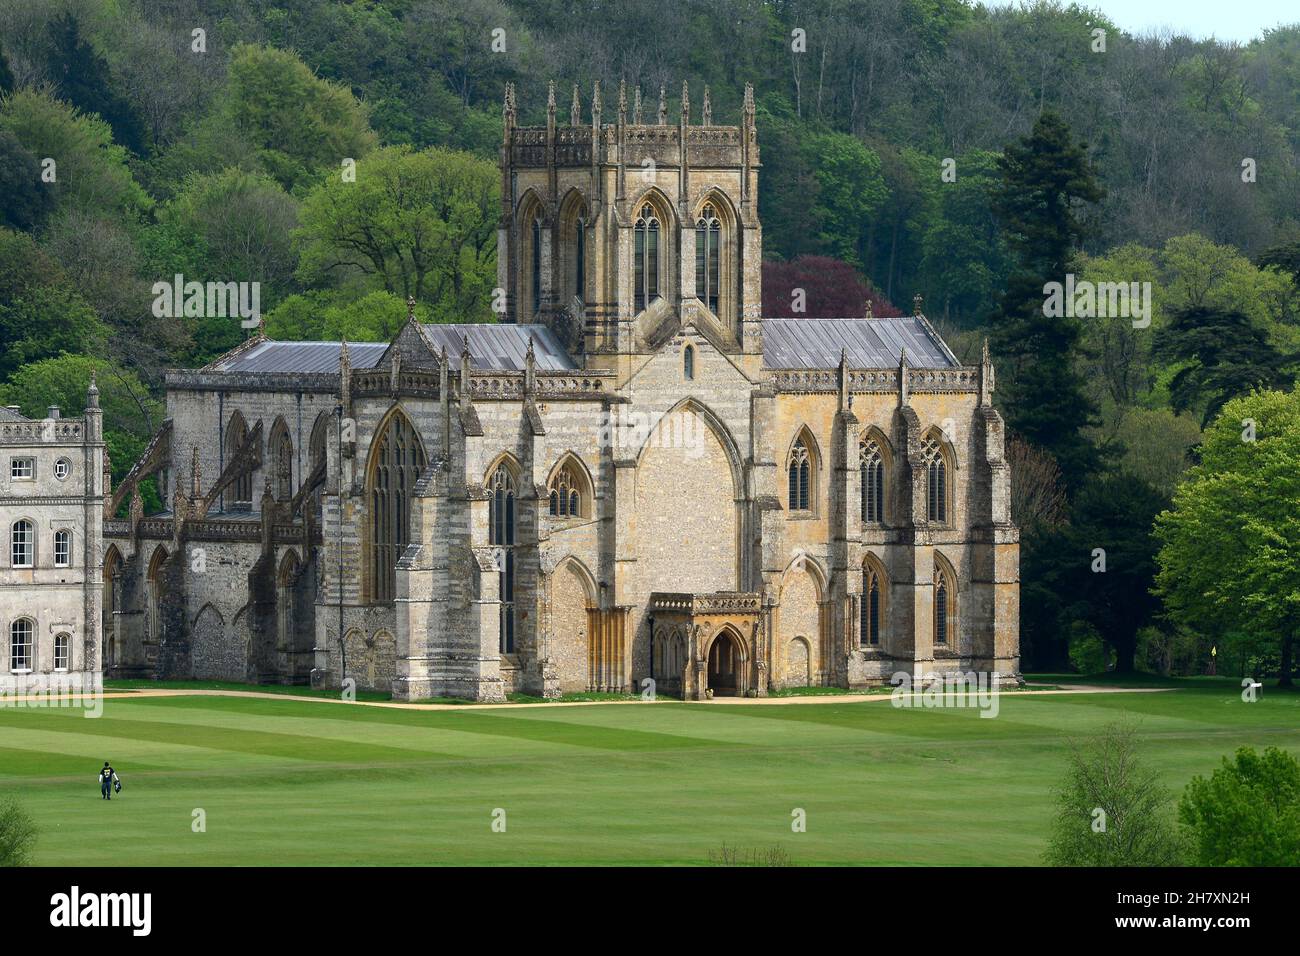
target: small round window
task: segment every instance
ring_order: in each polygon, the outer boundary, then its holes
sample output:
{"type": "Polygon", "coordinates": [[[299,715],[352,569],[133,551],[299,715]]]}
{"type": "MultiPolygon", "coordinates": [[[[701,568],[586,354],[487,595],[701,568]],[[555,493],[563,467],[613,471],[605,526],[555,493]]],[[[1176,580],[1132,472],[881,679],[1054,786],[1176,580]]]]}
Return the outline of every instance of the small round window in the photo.
{"type": "Polygon", "coordinates": [[[57,479],[62,480],[69,476],[71,468],[71,462],[66,458],[60,458],[55,462],[54,469],[54,474],[57,479]]]}

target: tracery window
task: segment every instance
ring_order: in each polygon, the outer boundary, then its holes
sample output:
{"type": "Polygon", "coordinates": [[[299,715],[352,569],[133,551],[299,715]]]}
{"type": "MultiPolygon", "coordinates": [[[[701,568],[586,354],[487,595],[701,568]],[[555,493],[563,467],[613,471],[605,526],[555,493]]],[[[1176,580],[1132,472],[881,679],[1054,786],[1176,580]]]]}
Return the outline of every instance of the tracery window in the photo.
{"type": "MultiPolygon", "coordinates": [[[[227,464],[233,461],[248,438],[248,430],[243,415],[237,411],[232,416],[226,432],[225,460],[227,464]]],[[[233,483],[233,510],[251,510],[253,479],[252,468],[247,468],[238,475],[233,483]]]]}
{"type": "Polygon", "coordinates": [[[929,437],[922,442],[921,451],[924,464],[926,480],[926,517],[929,522],[944,523],[948,521],[949,504],[948,500],[949,486],[948,463],[940,443],[935,437],[929,437]]]}
{"type": "Polygon", "coordinates": [[[700,218],[696,221],[696,296],[702,302],[716,315],[719,310],[720,266],[720,222],[712,203],[704,205],[700,218]]]}
{"type": "Polygon", "coordinates": [[[881,524],[884,519],[885,482],[885,462],[882,448],[876,439],[864,436],[859,442],[861,499],[861,518],[864,523],[881,524]]]}
{"type": "Polygon", "coordinates": [[[564,466],[558,469],[552,478],[548,489],[549,499],[549,509],[551,516],[562,518],[575,518],[584,516],[587,511],[582,497],[586,484],[581,478],[572,462],[567,462],[564,466]]]}
{"type": "Polygon", "coordinates": [[[395,599],[396,565],[409,541],[410,527],[410,505],[414,487],[426,463],[424,450],[411,422],[399,411],[391,417],[372,453],[372,464],[369,479],[370,529],[370,600],[375,603],[389,603],[395,599]]]}
{"type": "Polygon", "coordinates": [[[489,487],[491,496],[489,504],[489,544],[496,548],[501,608],[499,627],[499,652],[503,654],[515,652],[515,608],[514,604],[515,574],[514,546],[516,542],[516,505],[517,489],[515,476],[503,462],[494,472],[489,487]]]}
{"type": "Polygon", "coordinates": [[[293,496],[292,472],[293,456],[292,442],[288,434],[287,430],[281,429],[276,436],[273,449],[276,487],[276,498],[281,501],[289,501],[293,496]]]}
{"type": "Polygon", "coordinates": [[[660,241],[661,225],[651,204],[645,202],[634,225],[635,310],[641,312],[659,296],[659,284],[661,271],[660,252],[660,241]]]}
{"type": "Polygon", "coordinates": [[[791,511],[811,511],[813,471],[813,461],[805,438],[799,437],[791,448],[787,467],[788,475],[788,506],[791,511]]]}

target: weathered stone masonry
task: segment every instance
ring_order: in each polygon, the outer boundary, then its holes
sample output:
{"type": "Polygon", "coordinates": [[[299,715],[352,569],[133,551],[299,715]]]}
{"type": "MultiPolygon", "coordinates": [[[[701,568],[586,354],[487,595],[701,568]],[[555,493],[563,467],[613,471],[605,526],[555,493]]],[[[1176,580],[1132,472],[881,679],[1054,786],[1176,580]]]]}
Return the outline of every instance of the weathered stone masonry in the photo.
{"type": "Polygon", "coordinates": [[[341,684],[345,678],[407,699],[640,690],[650,677],[660,692],[696,697],[814,684],[864,687],[892,676],[972,669],[1018,674],[1018,536],[1008,514],[1009,485],[990,359],[962,367],[920,312],[903,318],[764,320],[761,315],[761,226],[757,217],[759,150],[750,95],[739,126],[714,126],[706,89],[703,123],[629,114],[625,89],[608,111],[597,88],[589,114],[558,125],[553,94],[546,127],[518,127],[512,88],[505,98],[498,256],[505,321],[490,325],[423,325],[412,318],[390,344],[272,342],[260,334],[203,369],[168,374],[168,421],[107,507],[131,501],[129,519],[105,521],[105,574],[114,611],[105,617],[109,673],[341,684]],[[163,514],[143,516],[137,483],[154,473],[170,504],[163,514]]]}

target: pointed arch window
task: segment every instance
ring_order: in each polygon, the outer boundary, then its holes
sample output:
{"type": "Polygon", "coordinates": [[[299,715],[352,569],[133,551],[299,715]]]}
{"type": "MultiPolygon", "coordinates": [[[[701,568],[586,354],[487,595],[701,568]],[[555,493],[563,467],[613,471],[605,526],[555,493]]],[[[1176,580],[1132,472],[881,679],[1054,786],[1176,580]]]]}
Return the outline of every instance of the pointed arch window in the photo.
{"type": "Polygon", "coordinates": [[[683,371],[684,379],[688,381],[694,380],[695,376],[695,350],[693,346],[689,344],[685,346],[683,353],[683,371]]]}
{"type": "Polygon", "coordinates": [[[948,646],[952,641],[955,626],[956,610],[956,585],[950,571],[936,558],[933,578],[934,594],[934,619],[933,623],[934,645],[939,646],[948,646]]]}
{"type": "Polygon", "coordinates": [[[55,532],[53,541],[54,545],[54,567],[66,568],[71,566],[71,532],[67,530],[60,530],[55,532]]]}
{"type": "Polygon", "coordinates": [[[513,653],[515,648],[515,569],[514,546],[516,542],[516,508],[517,488],[515,476],[503,462],[494,472],[490,483],[489,520],[489,544],[496,548],[501,608],[499,627],[499,653],[513,653]]]}
{"type": "Polygon", "coordinates": [[[883,524],[884,516],[885,484],[885,458],[880,443],[874,438],[864,436],[859,442],[861,499],[861,519],[864,523],[875,524],[883,524]]]}
{"type": "Polygon", "coordinates": [[[644,203],[634,226],[635,309],[638,313],[659,297],[661,225],[651,204],[644,203]]]}
{"type": "Polygon", "coordinates": [[[788,478],[788,506],[790,511],[810,511],[812,507],[812,487],[815,476],[813,459],[805,437],[800,437],[795,442],[791,449],[787,466],[788,478]]]}
{"type": "Polygon", "coordinates": [[[164,567],[169,556],[167,550],[160,546],[155,551],[150,563],[146,578],[146,636],[150,641],[159,642],[162,637],[162,601],[164,586],[164,567]]]}
{"type": "Polygon", "coordinates": [[[68,633],[64,632],[56,635],[54,642],[54,671],[67,671],[70,666],[71,637],[68,633]]]}
{"type": "MultiPolygon", "coordinates": [[[[237,411],[232,416],[226,432],[225,459],[227,464],[235,460],[248,438],[248,429],[243,415],[237,411]]],[[[235,479],[232,486],[233,510],[250,510],[252,505],[253,489],[253,479],[252,468],[245,468],[235,479]]]]}
{"type": "Polygon", "coordinates": [[[923,441],[921,449],[926,481],[926,517],[929,522],[944,524],[949,520],[949,490],[950,486],[949,463],[942,446],[937,438],[930,436],[923,441]]]}
{"type": "Polygon", "coordinates": [[[719,311],[720,267],[720,221],[711,202],[704,206],[696,225],[696,297],[716,315],[719,311]]]}
{"type": "Polygon", "coordinates": [[[591,492],[578,466],[571,459],[555,472],[548,485],[549,512],[552,517],[563,518],[577,518],[589,516],[588,505],[591,492]]]}
{"type": "Polygon", "coordinates": [[[885,594],[882,572],[869,562],[863,569],[863,583],[861,599],[860,642],[861,646],[876,647],[880,645],[884,618],[884,602],[885,594]]]}
{"type": "Polygon", "coordinates": [[[368,499],[370,510],[369,559],[370,599],[372,603],[390,603],[395,599],[396,565],[409,541],[411,500],[416,482],[426,463],[424,448],[413,426],[403,413],[398,412],[390,418],[372,452],[368,499]]]}
{"type": "Polygon", "coordinates": [[[273,456],[275,475],[276,498],[280,501],[289,501],[293,496],[292,472],[293,458],[293,445],[287,430],[282,426],[277,432],[273,442],[273,456]]]}

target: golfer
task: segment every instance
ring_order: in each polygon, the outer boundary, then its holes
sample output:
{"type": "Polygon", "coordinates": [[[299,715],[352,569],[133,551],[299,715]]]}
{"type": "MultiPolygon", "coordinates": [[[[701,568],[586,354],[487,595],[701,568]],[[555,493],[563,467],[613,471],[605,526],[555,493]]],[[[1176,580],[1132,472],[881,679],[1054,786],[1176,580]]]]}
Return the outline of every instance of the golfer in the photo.
{"type": "Polygon", "coordinates": [[[107,760],[99,776],[102,799],[110,800],[112,791],[114,787],[120,792],[120,783],[115,772],[107,760]]]}

